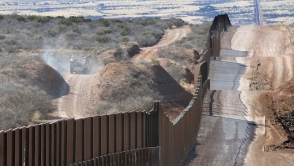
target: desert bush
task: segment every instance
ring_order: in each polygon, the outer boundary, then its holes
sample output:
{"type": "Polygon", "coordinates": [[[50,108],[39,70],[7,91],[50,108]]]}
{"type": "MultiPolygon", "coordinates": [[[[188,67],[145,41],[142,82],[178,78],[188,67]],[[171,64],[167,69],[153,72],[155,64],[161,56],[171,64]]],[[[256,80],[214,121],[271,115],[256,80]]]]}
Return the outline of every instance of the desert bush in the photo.
{"type": "Polygon", "coordinates": [[[6,34],[11,34],[13,32],[12,29],[3,29],[3,33],[6,34]]]}
{"type": "Polygon", "coordinates": [[[106,43],[111,41],[112,40],[109,36],[105,35],[98,35],[100,36],[96,36],[96,41],[100,42],[101,43],[106,43]]]}
{"type": "MultiPolygon", "coordinates": [[[[122,36],[120,40],[122,41],[120,42],[129,42],[129,37],[125,36],[124,36],[123,37],[122,36]]],[[[0,37],[0,39],[1,39],[1,38],[0,37]]]]}
{"type": "Polygon", "coordinates": [[[125,36],[129,35],[131,32],[131,30],[129,28],[125,27],[121,30],[120,35],[125,36]]]}
{"type": "Polygon", "coordinates": [[[112,33],[112,30],[110,28],[106,28],[104,29],[103,29],[96,31],[96,34],[99,35],[103,35],[112,33]]]}
{"type": "Polygon", "coordinates": [[[41,16],[31,15],[27,17],[29,20],[40,23],[46,23],[50,21],[51,17],[43,17],[41,16]]]}
{"type": "Polygon", "coordinates": [[[99,21],[98,22],[102,24],[104,27],[108,27],[110,24],[108,20],[101,18],[97,20],[99,21]]]}
{"type": "Polygon", "coordinates": [[[33,115],[38,111],[41,119],[46,117],[51,112],[55,109],[51,102],[51,98],[44,92],[36,87],[26,86],[12,82],[8,83],[2,83],[0,87],[0,128],[3,129],[13,128],[27,125],[33,122],[33,115]]]}
{"type": "MultiPolygon", "coordinates": [[[[292,46],[294,46],[294,41],[292,41],[292,46]]],[[[0,39],[1,39],[1,38],[0,37],[0,39]]]]}
{"type": "Polygon", "coordinates": [[[81,32],[77,26],[73,26],[75,27],[72,27],[72,31],[76,33],[80,34],[81,32]]]}
{"type": "Polygon", "coordinates": [[[58,31],[54,30],[48,30],[44,32],[44,35],[48,37],[57,37],[55,36],[59,35],[58,31]]]}
{"type": "Polygon", "coordinates": [[[24,16],[16,14],[12,14],[10,17],[10,18],[20,21],[25,21],[26,20],[24,16]]]}
{"type": "Polygon", "coordinates": [[[6,45],[16,45],[17,43],[17,41],[13,39],[7,39],[6,41],[5,39],[3,43],[6,45]]]}
{"type": "Polygon", "coordinates": [[[5,36],[0,34],[0,40],[2,40],[6,38],[5,36]]]}

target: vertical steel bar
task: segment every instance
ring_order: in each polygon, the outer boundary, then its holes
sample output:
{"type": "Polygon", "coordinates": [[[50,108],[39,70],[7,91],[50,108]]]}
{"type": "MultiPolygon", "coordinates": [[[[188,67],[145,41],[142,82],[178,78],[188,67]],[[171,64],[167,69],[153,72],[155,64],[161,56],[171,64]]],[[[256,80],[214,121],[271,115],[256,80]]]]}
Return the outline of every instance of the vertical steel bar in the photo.
{"type": "Polygon", "coordinates": [[[14,147],[15,149],[14,145],[15,147],[14,138],[14,133],[11,129],[6,131],[7,135],[7,152],[6,150],[7,156],[7,165],[12,165],[10,166],[14,165],[15,158],[14,153],[15,155],[14,150],[15,150],[14,147]]]}
{"type": "Polygon", "coordinates": [[[34,154],[35,158],[34,156],[35,160],[35,162],[34,160],[36,166],[40,166],[41,165],[40,162],[41,154],[40,156],[41,152],[41,140],[40,142],[41,134],[41,127],[40,125],[36,125],[35,128],[35,153],[34,151],[35,155],[34,154]]]}
{"type": "Polygon", "coordinates": [[[115,152],[122,152],[123,150],[123,129],[122,114],[120,113],[115,115],[116,117],[115,116],[116,133],[116,137],[115,135],[116,141],[116,145],[115,152]]]}
{"type": "Polygon", "coordinates": [[[67,120],[66,131],[66,138],[67,136],[66,143],[66,165],[68,165],[73,164],[75,160],[74,157],[75,151],[74,144],[75,138],[74,140],[75,136],[75,120],[73,119],[69,119],[67,120]]]}
{"type": "Polygon", "coordinates": [[[15,139],[14,137],[15,145],[15,166],[23,165],[21,164],[22,152],[22,130],[18,128],[17,128],[13,130],[15,134],[15,139]]]}
{"type": "Polygon", "coordinates": [[[102,117],[101,115],[101,155],[107,155],[108,153],[108,117],[107,115],[103,115],[102,117]]]}
{"type": "Polygon", "coordinates": [[[108,121],[109,128],[108,132],[109,136],[108,137],[109,143],[109,147],[108,154],[113,153],[115,153],[115,143],[116,145],[115,137],[116,139],[115,130],[116,130],[115,127],[116,127],[115,124],[115,115],[113,114],[109,115],[108,116],[109,120],[108,121]]]}
{"type": "Polygon", "coordinates": [[[46,132],[46,126],[47,125],[43,124],[39,127],[41,127],[41,136],[40,141],[41,139],[41,166],[45,166],[46,162],[46,136],[45,138],[46,132]]]}
{"type": "Polygon", "coordinates": [[[56,151],[56,122],[54,123],[46,123],[45,127],[46,131],[45,130],[46,148],[46,166],[52,166],[56,165],[55,159],[56,151]]]}
{"type": "Polygon", "coordinates": [[[137,148],[142,148],[143,144],[143,125],[142,114],[144,113],[140,112],[137,112],[137,126],[136,124],[137,128],[137,132],[136,130],[137,136],[137,144],[136,148],[139,149],[137,148]]]}
{"type": "Polygon", "coordinates": [[[129,124],[131,123],[129,123],[130,121],[129,117],[130,113],[124,113],[123,116],[124,120],[123,118],[123,122],[124,127],[123,134],[124,139],[123,146],[123,151],[129,150],[130,148],[130,143],[129,145],[130,138],[129,133],[130,135],[130,130],[129,126],[130,128],[129,124]]]}
{"type": "Polygon", "coordinates": [[[57,121],[56,124],[56,166],[61,166],[61,121],[57,121]]]}
{"type": "Polygon", "coordinates": [[[0,131],[0,165],[4,165],[3,166],[7,165],[7,152],[6,154],[7,142],[6,135],[7,135],[4,131],[0,131]]]}
{"type": "Polygon", "coordinates": [[[96,116],[94,117],[93,118],[93,156],[95,157],[99,157],[101,153],[100,152],[100,146],[101,148],[100,143],[100,116],[96,116]]]}
{"type": "Polygon", "coordinates": [[[136,138],[136,126],[137,128],[136,124],[137,126],[136,121],[136,112],[131,112],[130,115],[130,124],[131,122],[130,127],[131,131],[130,129],[130,133],[131,139],[130,137],[131,142],[130,146],[130,150],[132,150],[136,148],[137,141],[136,138]]]}
{"type": "Polygon", "coordinates": [[[22,129],[22,145],[23,151],[22,149],[23,154],[22,154],[23,156],[22,158],[23,162],[21,163],[25,163],[25,166],[28,166],[28,157],[29,141],[29,129],[26,127],[22,129]]]}
{"type": "Polygon", "coordinates": [[[93,124],[93,118],[91,117],[89,117],[84,119],[84,160],[88,160],[92,158],[93,158],[92,146],[93,138],[92,128],[93,124]]]}
{"type": "Polygon", "coordinates": [[[66,137],[67,131],[67,121],[63,119],[61,122],[61,160],[60,158],[61,162],[61,166],[67,165],[66,164],[66,160],[67,152],[66,154],[67,145],[66,140],[67,142],[67,135],[66,137]]]}
{"type": "Polygon", "coordinates": [[[35,143],[34,136],[34,126],[29,126],[29,137],[28,152],[28,165],[33,166],[34,166],[34,156],[33,158],[34,154],[34,141],[35,143]]]}
{"type": "Polygon", "coordinates": [[[75,143],[75,161],[78,162],[82,162],[83,160],[83,119],[77,119],[76,122],[76,128],[75,126],[76,131],[75,134],[76,132],[75,138],[76,136],[75,143]]]}

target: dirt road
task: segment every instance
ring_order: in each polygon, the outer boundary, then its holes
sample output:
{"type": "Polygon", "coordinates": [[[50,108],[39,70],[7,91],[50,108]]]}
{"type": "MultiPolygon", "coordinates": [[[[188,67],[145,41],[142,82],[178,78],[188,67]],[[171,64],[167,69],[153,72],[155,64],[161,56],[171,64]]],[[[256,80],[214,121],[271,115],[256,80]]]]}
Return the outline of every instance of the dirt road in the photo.
{"type": "Polygon", "coordinates": [[[217,61],[212,60],[210,68],[211,90],[205,97],[204,101],[201,125],[194,154],[190,158],[189,165],[263,165],[291,165],[293,162],[293,151],[281,151],[263,152],[264,146],[274,141],[281,142],[284,136],[279,134],[278,130],[268,123],[261,105],[258,101],[260,95],[264,93],[264,90],[269,91],[274,89],[293,77],[293,55],[291,51],[288,32],[284,26],[264,26],[248,25],[250,26],[230,27],[229,32],[224,33],[222,39],[221,54],[217,61]],[[250,86],[255,79],[257,80],[256,90],[251,89],[250,86]],[[261,79],[266,79],[265,84],[258,84],[261,79]],[[266,89],[262,86],[271,87],[266,89]]]}
{"type": "Polygon", "coordinates": [[[132,61],[136,63],[136,62],[145,61],[150,61],[155,58],[156,58],[158,50],[158,48],[162,47],[167,46],[172,43],[182,38],[187,36],[191,31],[190,27],[188,26],[184,26],[180,28],[169,29],[165,31],[165,35],[163,37],[160,42],[159,42],[155,45],[151,47],[149,47],[141,48],[141,52],[137,55],[133,57],[132,61]]]}
{"type": "Polygon", "coordinates": [[[54,114],[55,115],[59,117],[70,118],[74,118],[76,119],[91,116],[93,113],[93,108],[95,103],[94,99],[98,97],[92,93],[93,88],[95,87],[94,85],[99,81],[98,76],[99,78],[99,73],[91,74],[92,75],[73,74],[67,73],[63,75],[63,76],[65,80],[70,86],[70,90],[69,94],[61,97],[57,99],[55,99],[54,103],[55,103],[58,109],[54,114]]]}

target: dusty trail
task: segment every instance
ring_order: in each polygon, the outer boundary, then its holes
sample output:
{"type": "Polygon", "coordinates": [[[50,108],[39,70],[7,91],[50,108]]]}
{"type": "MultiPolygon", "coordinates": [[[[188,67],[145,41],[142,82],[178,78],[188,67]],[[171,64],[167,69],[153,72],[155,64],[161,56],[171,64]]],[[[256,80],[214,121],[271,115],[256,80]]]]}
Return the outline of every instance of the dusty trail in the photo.
{"type": "MultiPolygon", "coordinates": [[[[291,79],[293,76],[293,56],[290,45],[288,32],[284,26],[260,26],[251,25],[249,26],[242,26],[236,30],[231,42],[232,50],[238,50],[247,51],[247,57],[243,58],[239,57],[236,61],[241,62],[247,66],[244,75],[245,77],[249,78],[255,75],[262,74],[266,76],[272,88],[270,90],[276,89],[284,82],[291,79]]],[[[258,102],[259,96],[265,92],[259,91],[251,91],[243,90],[241,96],[241,101],[245,104],[247,113],[245,117],[248,120],[256,123],[257,125],[254,135],[254,139],[248,149],[245,161],[245,165],[291,165],[294,160],[291,156],[293,155],[293,152],[280,150],[281,151],[264,152],[263,150],[264,146],[268,145],[274,142],[282,142],[283,136],[280,135],[276,128],[271,125],[265,117],[265,113],[262,108],[262,104],[258,102]]]]}
{"type": "Polygon", "coordinates": [[[158,48],[162,47],[167,46],[172,43],[182,38],[187,36],[187,34],[191,32],[191,30],[189,26],[184,26],[180,28],[170,29],[165,31],[165,34],[161,40],[155,45],[154,46],[141,48],[141,52],[137,55],[133,57],[132,61],[136,63],[136,62],[145,61],[150,61],[155,58],[156,58],[158,50],[158,48]]]}
{"type": "Polygon", "coordinates": [[[54,104],[56,104],[58,109],[54,114],[55,115],[59,117],[70,118],[74,118],[76,119],[90,116],[93,112],[93,107],[95,103],[94,102],[91,89],[94,84],[98,79],[97,78],[98,74],[87,75],[75,74],[66,73],[64,76],[65,81],[70,85],[70,90],[69,94],[61,97],[57,99],[55,99],[54,104]]]}

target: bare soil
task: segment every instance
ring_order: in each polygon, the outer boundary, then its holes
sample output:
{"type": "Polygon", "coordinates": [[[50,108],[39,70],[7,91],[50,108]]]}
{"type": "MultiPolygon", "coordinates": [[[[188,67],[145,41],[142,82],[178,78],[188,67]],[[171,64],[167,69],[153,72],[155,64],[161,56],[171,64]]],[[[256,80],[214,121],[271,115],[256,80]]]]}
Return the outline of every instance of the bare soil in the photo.
{"type": "Polygon", "coordinates": [[[249,26],[242,26],[235,30],[235,32],[231,41],[231,46],[233,50],[247,51],[247,57],[243,58],[235,58],[241,61],[247,66],[245,75],[244,76],[249,82],[249,91],[242,91],[242,100],[247,108],[247,114],[246,119],[255,123],[259,126],[256,129],[255,137],[249,148],[246,160],[246,165],[292,165],[293,161],[292,155],[293,155],[292,133],[293,121],[291,102],[291,88],[294,81],[290,81],[293,77],[293,56],[290,45],[289,38],[289,34],[286,27],[280,25],[268,26],[260,26],[251,25],[249,26]]]}

